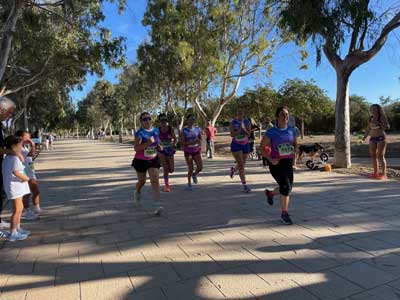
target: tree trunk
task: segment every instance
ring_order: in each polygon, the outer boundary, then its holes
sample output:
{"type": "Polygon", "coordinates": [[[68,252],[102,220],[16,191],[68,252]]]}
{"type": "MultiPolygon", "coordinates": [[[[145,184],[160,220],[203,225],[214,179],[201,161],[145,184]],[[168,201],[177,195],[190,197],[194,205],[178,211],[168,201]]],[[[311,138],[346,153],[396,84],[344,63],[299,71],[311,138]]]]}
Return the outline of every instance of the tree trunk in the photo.
{"type": "Polygon", "coordinates": [[[133,116],[133,119],[134,123],[133,121],[134,125],[133,123],[134,127],[134,131],[136,134],[137,130],[137,116],[136,112],[133,116]]]}
{"type": "Polygon", "coordinates": [[[335,117],[335,166],[342,168],[349,168],[351,167],[350,128],[349,84],[349,77],[340,67],[336,70],[337,80],[337,92],[336,96],[335,117]]]}
{"type": "Polygon", "coordinates": [[[14,0],[13,5],[10,11],[10,13],[5,24],[3,32],[3,37],[0,46],[0,82],[2,81],[5,71],[9,56],[12,44],[13,36],[15,32],[16,24],[21,13],[23,8],[24,0],[14,0]]]}

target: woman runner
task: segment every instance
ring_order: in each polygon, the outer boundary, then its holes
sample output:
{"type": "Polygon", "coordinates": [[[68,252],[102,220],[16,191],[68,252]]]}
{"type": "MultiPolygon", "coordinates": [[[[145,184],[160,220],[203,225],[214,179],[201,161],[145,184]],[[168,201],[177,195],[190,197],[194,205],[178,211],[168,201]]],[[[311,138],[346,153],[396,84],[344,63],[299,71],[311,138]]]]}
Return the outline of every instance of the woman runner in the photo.
{"type": "Polygon", "coordinates": [[[141,127],[135,134],[135,156],[131,165],[136,169],[138,180],[136,184],[136,188],[134,194],[134,200],[136,204],[140,204],[141,200],[141,190],[146,181],[146,173],[148,173],[150,178],[152,188],[154,204],[154,215],[161,215],[163,208],[160,203],[159,173],[160,161],[156,151],[162,150],[162,147],[158,144],[160,143],[159,136],[160,134],[158,129],[152,126],[152,122],[150,114],[148,112],[144,112],[140,115],[141,127]]]}
{"type": "Polygon", "coordinates": [[[288,108],[284,106],[277,108],[276,115],[276,126],[267,130],[260,144],[262,155],[269,160],[270,170],[271,174],[278,184],[280,186],[271,191],[267,189],[265,191],[269,204],[273,206],[273,196],[280,193],[281,215],[281,219],[284,224],[288,225],[292,225],[293,223],[288,213],[289,199],[289,193],[291,192],[293,184],[293,160],[297,147],[296,132],[295,128],[288,126],[289,115],[288,108]]]}
{"type": "Polygon", "coordinates": [[[187,190],[192,190],[191,179],[196,185],[198,182],[197,175],[201,172],[203,164],[202,165],[201,150],[201,128],[194,126],[195,119],[194,115],[190,114],[186,117],[186,127],[183,128],[180,138],[183,146],[185,159],[188,167],[188,172],[187,177],[188,181],[187,190]],[[194,167],[193,160],[196,164],[196,170],[194,173],[194,167]]]}
{"type": "Polygon", "coordinates": [[[169,174],[174,172],[174,157],[177,139],[173,129],[168,123],[166,115],[163,113],[158,116],[158,120],[160,123],[160,143],[163,149],[157,152],[160,159],[163,170],[164,186],[164,192],[170,192],[169,178],[169,174]]]}
{"type": "Polygon", "coordinates": [[[246,183],[245,170],[244,168],[247,157],[251,150],[249,142],[249,138],[251,134],[251,124],[249,120],[244,118],[244,114],[242,109],[238,107],[237,111],[236,118],[231,121],[230,128],[230,133],[232,138],[231,147],[231,151],[234,158],[236,162],[236,166],[230,168],[230,176],[232,179],[236,171],[239,171],[239,176],[245,193],[249,193],[251,190],[246,183]]]}

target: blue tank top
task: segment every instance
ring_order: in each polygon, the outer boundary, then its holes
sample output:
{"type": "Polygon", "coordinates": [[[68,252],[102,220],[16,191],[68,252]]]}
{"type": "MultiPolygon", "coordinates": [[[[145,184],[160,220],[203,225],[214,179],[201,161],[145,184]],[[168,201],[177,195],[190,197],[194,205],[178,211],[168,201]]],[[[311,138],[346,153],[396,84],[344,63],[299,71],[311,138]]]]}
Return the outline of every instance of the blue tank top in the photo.
{"type": "Polygon", "coordinates": [[[149,137],[154,137],[155,141],[155,142],[150,145],[143,150],[139,151],[136,151],[135,156],[136,159],[146,160],[150,160],[154,159],[157,155],[157,146],[159,145],[160,141],[159,137],[160,133],[158,128],[154,127],[153,128],[149,130],[142,128],[141,128],[136,132],[135,136],[141,139],[141,144],[145,143],[151,138],[149,137]]]}

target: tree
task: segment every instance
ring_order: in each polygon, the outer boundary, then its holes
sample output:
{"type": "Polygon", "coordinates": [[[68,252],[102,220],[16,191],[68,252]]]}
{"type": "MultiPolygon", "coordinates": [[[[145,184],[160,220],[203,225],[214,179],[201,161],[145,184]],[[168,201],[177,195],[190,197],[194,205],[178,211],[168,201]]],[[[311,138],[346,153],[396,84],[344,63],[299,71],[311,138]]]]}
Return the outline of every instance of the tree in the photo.
{"type": "Polygon", "coordinates": [[[270,59],[282,40],[275,34],[275,19],[267,8],[264,15],[262,1],[257,0],[245,1],[219,1],[215,0],[205,1],[201,0],[193,1],[151,0],[148,4],[143,24],[151,27],[151,43],[146,44],[142,49],[148,54],[137,57],[146,57],[158,68],[151,67],[150,70],[156,70],[171,82],[175,93],[187,107],[187,102],[191,102],[195,111],[205,120],[210,119],[214,125],[226,105],[233,100],[242,79],[260,70],[268,74],[271,70],[270,59]],[[206,94],[214,94],[218,100],[216,107],[209,116],[206,109],[207,100],[206,94]]]}
{"type": "Polygon", "coordinates": [[[317,52],[317,64],[321,61],[321,49],[329,62],[335,70],[337,85],[335,115],[335,166],[347,168],[351,167],[350,138],[350,114],[349,91],[349,79],[353,71],[361,65],[372,59],[382,48],[391,32],[400,26],[400,8],[397,1],[385,1],[388,6],[383,10],[377,1],[373,4],[368,0],[333,0],[329,1],[321,0],[289,0],[282,3],[280,25],[284,32],[294,34],[298,41],[304,44],[310,37],[316,46],[317,52]],[[344,57],[340,56],[345,51],[344,57]],[[344,50],[348,46],[347,52],[344,50]]]}
{"type": "MultiPolygon", "coordinates": [[[[82,35],[83,40],[91,37],[90,30],[100,29],[99,22],[105,19],[102,10],[102,4],[105,0],[72,1],[68,0],[49,1],[29,0],[14,0],[12,1],[2,1],[0,5],[0,26],[2,29],[0,32],[0,84],[4,81],[4,77],[9,61],[10,54],[13,52],[13,40],[19,29],[18,20],[26,13],[35,12],[39,14],[46,15],[48,22],[47,27],[42,27],[41,30],[44,30],[54,25],[59,27],[62,22],[64,30],[83,34],[82,29],[86,29],[86,34],[82,35]]],[[[125,4],[125,0],[119,0],[119,8],[121,12],[125,4]]],[[[109,2],[115,2],[115,0],[109,0],[109,2]]],[[[12,64],[10,68],[16,68],[12,64]]]]}
{"type": "Polygon", "coordinates": [[[368,124],[369,113],[369,109],[370,105],[365,97],[360,96],[356,95],[351,95],[349,99],[350,101],[350,128],[351,132],[357,131],[361,131],[366,129],[368,124]]]}
{"type": "MultiPolygon", "coordinates": [[[[124,64],[124,52],[123,38],[111,38],[109,31],[98,25],[103,16],[98,6],[86,2],[80,6],[75,3],[73,8],[65,7],[65,14],[59,4],[63,1],[58,1],[51,13],[44,9],[45,6],[38,7],[37,5],[25,6],[19,17],[20,21],[16,31],[13,36],[13,46],[9,54],[7,68],[4,74],[3,81],[0,81],[0,95],[6,95],[15,94],[19,110],[16,116],[24,115],[24,128],[28,129],[28,116],[29,102],[36,99],[35,94],[44,95],[44,90],[48,93],[44,97],[49,101],[53,101],[55,105],[49,103],[48,107],[58,107],[56,102],[60,99],[67,101],[68,97],[59,97],[60,93],[68,92],[75,86],[79,87],[83,84],[87,73],[103,74],[104,64],[114,68],[124,64]],[[66,20],[67,15],[77,17],[71,21],[66,20]]],[[[38,114],[33,118],[42,118],[38,114]]],[[[38,108],[37,113],[43,111],[38,108]]],[[[59,113],[55,111],[53,115],[59,113]]]]}
{"type": "Polygon", "coordinates": [[[299,120],[301,115],[303,115],[305,124],[308,130],[313,132],[322,131],[329,131],[330,127],[329,121],[333,115],[334,105],[324,90],[317,86],[314,80],[306,81],[298,79],[288,79],[283,83],[278,92],[280,97],[280,105],[285,105],[289,107],[290,114],[299,120]]]}

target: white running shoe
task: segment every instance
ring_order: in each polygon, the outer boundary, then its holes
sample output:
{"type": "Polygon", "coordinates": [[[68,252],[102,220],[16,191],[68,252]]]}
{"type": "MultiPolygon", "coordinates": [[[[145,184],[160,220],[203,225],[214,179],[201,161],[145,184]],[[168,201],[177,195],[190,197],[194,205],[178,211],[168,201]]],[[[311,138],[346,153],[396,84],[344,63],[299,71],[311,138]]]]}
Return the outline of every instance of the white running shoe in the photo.
{"type": "Polygon", "coordinates": [[[44,213],[43,209],[36,207],[35,207],[33,211],[35,214],[40,215],[44,213]]]}
{"type": "Polygon", "coordinates": [[[10,227],[10,223],[7,222],[3,220],[0,222],[0,230],[7,229],[11,228],[10,227]]]}
{"type": "Polygon", "coordinates": [[[141,204],[141,194],[136,191],[134,191],[133,199],[135,204],[137,205],[141,204]]]}
{"type": "Polygon", "coordinates": [[[161,215],[164,209],[162,206],[157,206],[159,207],[156,207],[153,213],[154,215],[159,216],[161,215]]]}
{"type": "Polygon", "coordinates": [[[31,233],[31,231],[22,229],[23,228],[19,228],[18,230],[17,228],[17,232],[24,235],[29,236],[31,233]]]}
{"type": "Polygon", "coordinates": [[[21,233],[17,231],[13,233],[9,233],[7,236],[7,240],[11,242],[19,241],[27,239],[28,236],[21,233]]]}
{"type": "Polygon", "coordinates": [[[30,209],[25,209],[27,210],[24,210],[22,214],[22,218],[26,219],[27,220],[37,220],[39,217],[34,211],[30,209]]]}

